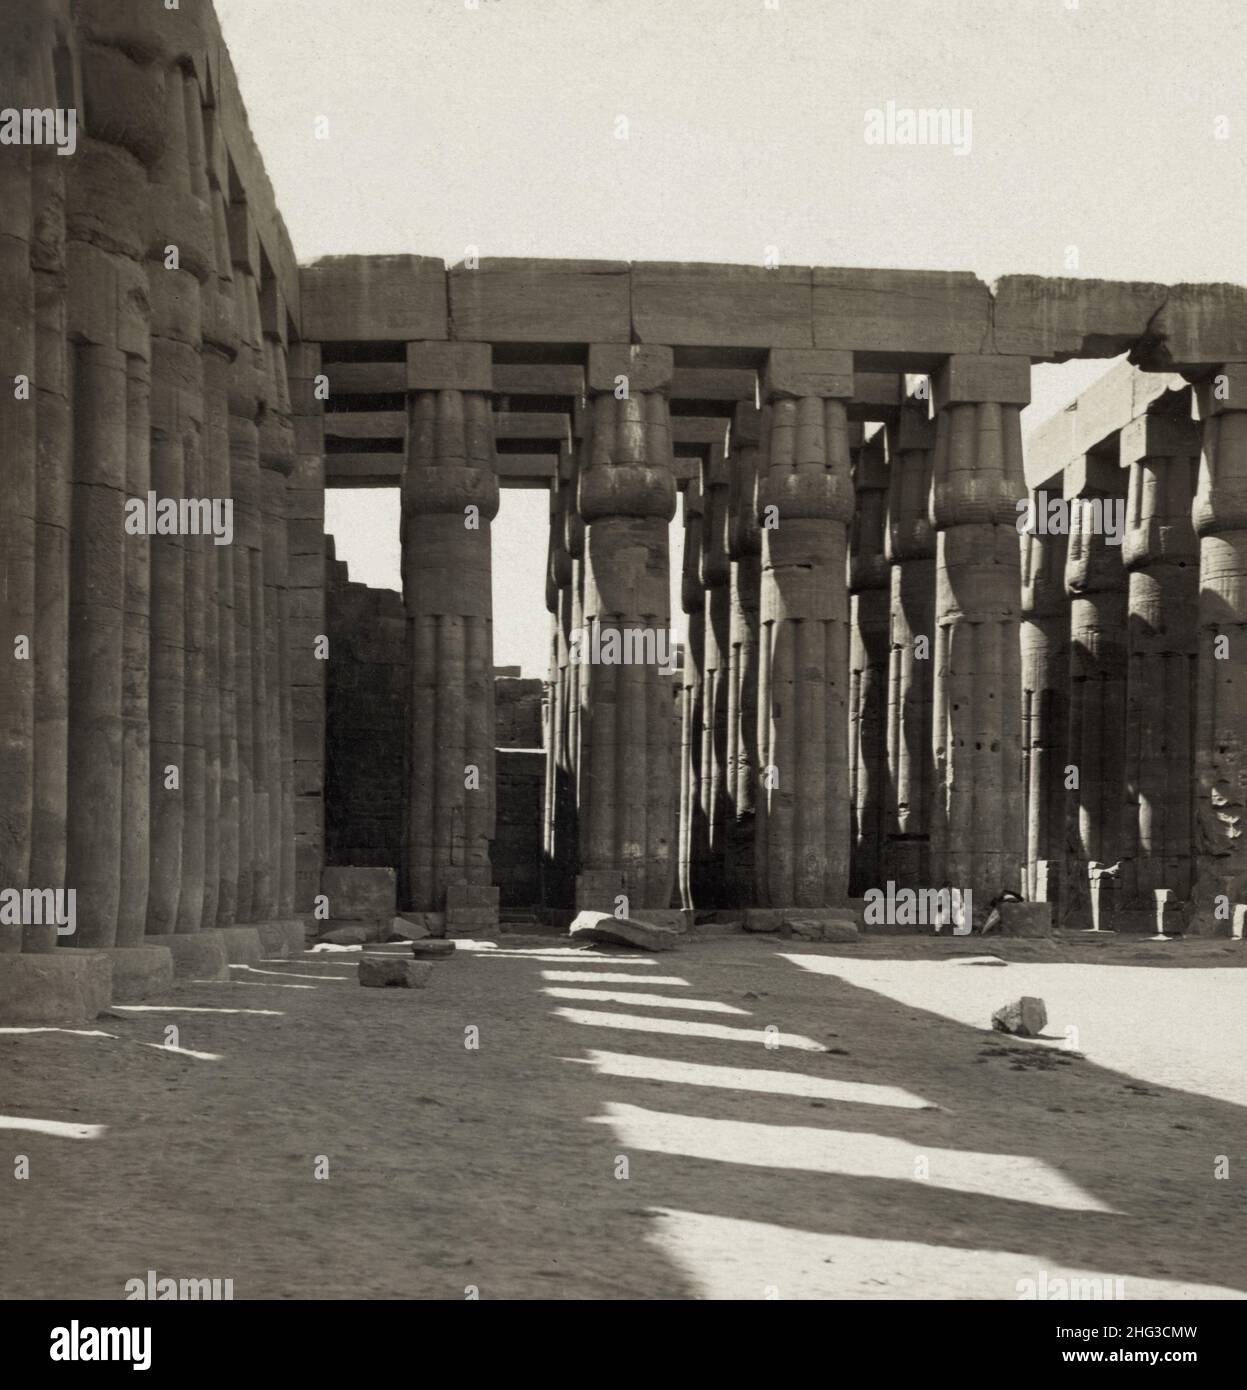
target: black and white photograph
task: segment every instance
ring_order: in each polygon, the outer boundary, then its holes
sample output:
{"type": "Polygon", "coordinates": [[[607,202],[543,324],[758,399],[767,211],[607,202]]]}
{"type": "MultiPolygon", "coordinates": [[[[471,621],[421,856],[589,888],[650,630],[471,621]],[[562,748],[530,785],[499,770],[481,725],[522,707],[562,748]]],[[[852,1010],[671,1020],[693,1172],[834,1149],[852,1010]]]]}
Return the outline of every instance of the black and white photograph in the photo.
{"type": "MultiPolygon", "coordinates": [[[[1216,1363],[1247,1289],[1247,14],[1241,0],[31,0],[27,0],[0,0],[0,1318],[16,1384],[72,1363],[145,1371],[362,1371],[361,1347],[408,1335],[399,1303],[855,1303],[836,1341],[883,1373],[1216,1363]]],[[[503,1327],[489,1311],[442,1307],[444,1331],[503,1327]]],[[[762,1324],[702,1334],[722,1353],[762,1324]]]]}

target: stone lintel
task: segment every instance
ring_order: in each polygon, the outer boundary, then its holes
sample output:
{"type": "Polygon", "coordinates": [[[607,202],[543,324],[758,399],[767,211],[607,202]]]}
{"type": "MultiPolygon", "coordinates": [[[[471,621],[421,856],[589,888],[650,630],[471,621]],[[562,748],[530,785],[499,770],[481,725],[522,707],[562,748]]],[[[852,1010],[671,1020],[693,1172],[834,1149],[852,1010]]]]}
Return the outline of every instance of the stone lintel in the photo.
{"type": "Polygon", "coordinates": [[[446,278],[452,336],[463,340],[502,343],[531,342],[569,344],[612,342],[627,345],[631,340],[631,282],[628,262],[562,260],[534,258],[485,258],[476,263],[451,267],[446,278]]]}
{"type": "Polygon", "coordinates": [[[731,426],[731,437],[734,445],[739,446],[754,444],[760,444],[762,435],[762,411],[751,403],[742,402],[736,407],[731,426]]]}
{"type": "Polygon", "coordinates": [[[851,399],[854,393],[853,353],[847,351],[828,349],[773,349],[768,356],[763,383],[763,395],[768,400],[777,397],[799,398],[812,397],[851,399]]]}
{"type": "Polygon", "coordinates": [[[657,262],[636,262],[630,266],[632,330],[636,341],[664,343],[680,347],[713,346],[751,348],[814,347],[812,281],[810,267],[657,262]]]}
{"type": "Polygon", "coordinates": [[[1200,453],[1201,432],[1198,423],[1193,419],[1170,415],[1150,413],[1125,425],[1120,434],[1120,467],[1127,468],[1144,458],[1177,458],[1188,459],[1200,453]]]}
{"type": "Polygon", "coordinates": [[[630,392],[668,392],[673,379],[674,355],[672,348],[664,346],[597,343],[589,346],[587,384],[591,392],[615,392],[618,377],[626,377],[630,392]]]}
{"type": "Polygon", "coordinates": [[[487,343],[419,341],[407,343],[407,362],[406,385],[408,391],[453,390],[491,392],[493,388],[492,371],[492,346],[487,343]]]}
{"type": "Polygon", "coordinates": [[[904,378],[902,374],[861,371],[854,374],[854,387],[853,398],[848,407],[849,419],[870,422],[886,422],[896,417],[904,401],[904,378]]]}
{"type": "Polygon", "coordinates": [[[933,377],[934,402],[937,411],[951,405],[990,402],[1025,406],[1031,402],[1030,358],[1010,356],[956,354],[948,357],[933,377]]]}
{"type": "Polygon", "coordinates": [[[1126,484],[1116,459],[1104,453],[1089,453],[1071,461],[1063,473],[1063,495],[1067,499],[1105,495],[1115,496],[1124,494],[1126,484]]]}
{"type": "Polygon", "coordinates": [[[673,416],[671,423],[671,434],[674,444],[696,445],[708,448],[726,444],[729,421],[723,417],[707,417],[673,416]]]}
{"type": "Polygon", "coordinates": [[[303,309],[302,332],[305,339],[327,342],[389,342],[448,338],[445,266],[439,259],[410,255],[376,256],[328,256],[300,269],[303,309]]]}

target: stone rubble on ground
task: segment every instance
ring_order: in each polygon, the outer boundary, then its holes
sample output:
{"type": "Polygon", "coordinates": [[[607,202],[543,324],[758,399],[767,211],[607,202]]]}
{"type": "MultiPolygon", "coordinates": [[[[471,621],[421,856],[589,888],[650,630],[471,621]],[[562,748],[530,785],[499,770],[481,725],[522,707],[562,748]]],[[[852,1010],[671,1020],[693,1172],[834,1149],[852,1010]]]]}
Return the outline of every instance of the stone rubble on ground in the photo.
{"type": "Polygon", "coordinates": [[[1023,1037],[1038,1037],[1047,1023],[1046,1005],[1041,997],[1024,996],[1019,999],[995,1011],[992,1016],[992,1027],[996,1030],[1023,1037]]]}
{"type": "Polygon", "coordinates": [[[433,965],[400,956],[394,957],[371,955],[362,958],[359,964],[358,975],[360,985],[371,987],[424,988],[433,970],[433,965]]]}

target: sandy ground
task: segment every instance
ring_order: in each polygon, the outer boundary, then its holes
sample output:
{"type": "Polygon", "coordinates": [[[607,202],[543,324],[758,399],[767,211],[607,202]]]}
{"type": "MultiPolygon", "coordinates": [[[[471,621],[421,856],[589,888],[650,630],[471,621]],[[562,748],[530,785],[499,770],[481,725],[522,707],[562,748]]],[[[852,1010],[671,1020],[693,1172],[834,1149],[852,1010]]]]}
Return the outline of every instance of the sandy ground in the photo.
{"type": "Polygon", "coordinates": [[[1126,1297],[1242,1297],[1247,1289],[1244,947],[1230,942],[1061,947],[1045,942],[881,940],[840,947],[736,936],[698,940],[663,956],[572,948],[554,939],[503,937],[496,948],[462,951],[420,992],[360,989],[351,952],[237,970],[232,984],[184,984],[156,1010],[117,1011],[94,1026],[107,1036],[0,1031],[0,1297],[121,1298],[131,1277],[232,1278],[236,1297],[742,1297],[1009,1298],[1063,1278],[1095,1279],[1126,1297]],[[990,1010],[1025,992],[1049,1003],[1049,1041],[1026,1042],[989,1031],[990,1010]],[[34,1132],[17,1120],[104,1127],[95,1137],[34,1132]],[[161,1050],[171,1024],[182,1052],[161,1050]]]}

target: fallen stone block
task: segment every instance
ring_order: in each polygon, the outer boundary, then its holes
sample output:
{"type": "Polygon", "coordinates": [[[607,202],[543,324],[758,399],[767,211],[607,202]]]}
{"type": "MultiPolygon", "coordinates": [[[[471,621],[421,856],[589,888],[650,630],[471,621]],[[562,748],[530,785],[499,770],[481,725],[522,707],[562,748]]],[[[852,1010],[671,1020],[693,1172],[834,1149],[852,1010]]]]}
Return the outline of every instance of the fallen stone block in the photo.
{"type": "Polygon", "coordinates": [[[321,891],[329,900],[329,916],[335,920],[356,921],[388,921],[395,915],[397,903],[396,871],[392,868],[332,866],[322,870],[321,891]]]}
{"type": "Polygon", "coordinates": [[[387,988],[424,988],[434,968],[431,964],[400,956],[365,955],[359,962],[358,975],[360,986],[387,988]]]}
{"type": "Polygon", "coordinates": [[[417,959],[442,959],[456,955],[456,942],[448,940],[424,940],[411,942],[411,948],[412,956],[417,959]]]}
{"type": "Polygon", "coordinates": [[[332,929],[323,933],[318,939],[317,944],[325,944],[343,946],[354,946],[361,945],[373,939],[366,927],[359,925],[349,925],[332,929]]]}
{"type": "Polygon", "coordinates": [[[429,929],[424,925],[411,922],[401,917],[395,917],[385,935],[384,939],[388,942],[418,942],[430,936],[429,929]]]}
{"type": "Polygon", "coordinates": [[[1019,1036],[1038,1037],[1047,1023],[1046,1007],[1041,997],[1023,996],[1018,1000],[1004,1006],[992,1014],[992,1029],[1019,1036]]]}
{"type": "Polygon", "coordinates": [[[784,911],[780,909],[749,908],[745,911],[742,924],[745,931],[751,933],[777,933],[781,930],[784,920],[784,911]]]}
{"type": "Polygon", "coordinates": [[[592,911],[581,911],[572,923],[569,934],[575,939],[633,946],[645,950],[661,951],[675,949],[682,934],[667,927],[647,924],[628,917],[621,918],[610,914],[592,911]]]}
{"type": "Polygon", "coordinates": [[[434,912],[402,911],[397,914],[397,919],[412,925],[425,928],[430,937],[443,937],[446,933],[446,916],[444,912],[434,912]]]}

